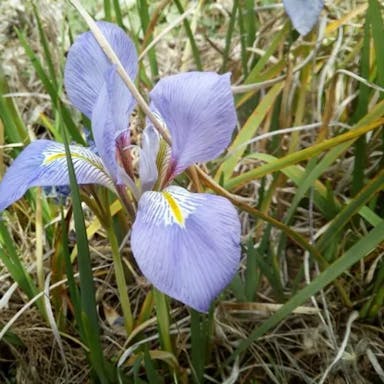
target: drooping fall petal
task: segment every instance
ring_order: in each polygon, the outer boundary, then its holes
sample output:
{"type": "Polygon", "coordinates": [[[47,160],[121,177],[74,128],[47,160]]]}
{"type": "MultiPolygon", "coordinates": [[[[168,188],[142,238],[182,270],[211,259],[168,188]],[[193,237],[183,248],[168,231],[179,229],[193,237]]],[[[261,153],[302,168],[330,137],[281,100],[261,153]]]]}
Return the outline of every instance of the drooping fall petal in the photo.
{"type": "Polygon", "coordinates": [[[171,186],[161,192],[145,192],[140,199],[137,216],[132,229],[131,244],[134,256],[142,272],[153,285],[161,291],[199,311],[207,312],[212,301],[227,285],[233,277],[239,265],[240,257],[240,223],[236,210],[228,200],[222,197],[206,194],[191,193],[181,187],[171,186]]]}
{"type": "Polygon", "coordinates": [[[219,75],[212,72],[189,72],[165,77],[159,81],[150,94],[152,107],[155,112],[160,115],[171,135],[172,149],[173,172],[175,175],[180,173],[195,162],[205,162],[213,159],[220,155],[228,145],[237,120],[233,97],[230,82],[230,74],[219,75]]]}
{"type": "MultiPolygon", "coordinates": [[[[0,183],[0,211],[2,211],[14,202],[23,196],[28,189],[35,186],[53,186],[69,185],[69,180],[65,150],[63,144],[48,140],[37,140],[28,145],[14,161],[7,171],[0,183]]],[[[73,163],[78,184],[100,184],[113,189],[113,184],[99,157],[90,150],[86,148],[72,145],[70,149],[73,163]]]]}

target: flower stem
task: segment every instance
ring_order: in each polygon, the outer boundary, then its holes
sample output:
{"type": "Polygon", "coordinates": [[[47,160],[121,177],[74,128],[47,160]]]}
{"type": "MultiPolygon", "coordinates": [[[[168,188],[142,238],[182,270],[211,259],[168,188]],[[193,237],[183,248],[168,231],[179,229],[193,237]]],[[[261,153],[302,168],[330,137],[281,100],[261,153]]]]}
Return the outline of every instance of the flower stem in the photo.
{"type": "Polygon", "coordinates": [[[153,288],[153,295],[155,303],[156,309],[157,319],[161,345],[162,349],[168,352],[173,354],[173,349],[169,331],[170,325],[169,308],[166,300],[166,296],[155,288],[153,288]]]}
{"type": "Polygon", "coordinates": [[[125,279],[123,266],[120,253],[117,239],[111,224],[107,228],[107,232],[109,240],[111,247],[115,274],[119,296],[123,314],[125,328],[128,335],[130,334],[133,328],[133,319],[130,302],[128,297],[126,281],[125,279]]]}

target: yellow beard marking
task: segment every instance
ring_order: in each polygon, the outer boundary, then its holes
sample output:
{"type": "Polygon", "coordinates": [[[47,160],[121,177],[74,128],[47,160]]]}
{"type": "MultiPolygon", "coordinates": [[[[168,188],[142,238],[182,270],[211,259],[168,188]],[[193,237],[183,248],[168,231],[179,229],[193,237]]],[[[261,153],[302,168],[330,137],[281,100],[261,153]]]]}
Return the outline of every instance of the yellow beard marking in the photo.
{"type": "Polygon", "coordinates": [[[53,154],[49,155],[44,158],[43,164],[46,165],[54,161],[65,157],[65,153],[56,153],[58,154],[53,154]]]}
{"type": "Polygon", "coordinates": [[[180,226],[184,226],[184,224],[185,220],[182,212],[180,207],[176,201],[172,196],[170,193],[165,191],[166,192],[162,192],[163,195],[165,199],[169,205],[170,209],[175,220],[180,226]]]}
{"type": "MultiPolygon", "coordinates": [[[[67,157],[65,153],[55,153],[53,154],[46,155],[44,159],[42,164],[44,165],[48,165],[53,162],[67,157]]],[[[100,166],[90,159],[80,154],[71,152],[71,157],[74,158],[81,159],[87,162],[97,168],[101,170],[100,166]]]]}

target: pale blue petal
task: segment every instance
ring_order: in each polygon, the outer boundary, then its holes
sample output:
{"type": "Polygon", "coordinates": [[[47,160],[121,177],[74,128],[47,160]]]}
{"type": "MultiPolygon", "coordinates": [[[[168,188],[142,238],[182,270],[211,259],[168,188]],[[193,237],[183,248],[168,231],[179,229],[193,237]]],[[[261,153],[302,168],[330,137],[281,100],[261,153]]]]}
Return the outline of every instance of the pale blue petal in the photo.
{"type": "MultiPolygon", "coordinates": [[[[0,183],[0,211],[2,211],[14,202],[23,196],[28,189],[34,186],[60,186],[69,184],[69,179],[64,145],[53,141],[45,140],[37,140],[26,147],[14,161],[7,171],[0,183]]],[[[70,146],[71,154],[77,180],[79,184],[100,184],[113,189],[112,181],[106,172],[99,157],[90,150],[86,148],[78,146],[70,146]]]]}
{"type": "MultiPolygon", "coordinates": [[[[106,71],[111,67],[111,63],[102,50],[90,31],[80,35],[75,41],[69,50],[65,68],[64,79],[66,91],[71,102],[76,107],[90,119],[98,96],[104,83],[106,71]]],[[[137,55],[135,47],[131,40],[121,28],[113,24],[105,22],[98,22],[97,24],[119,58],[122,64],[132,79],[136,78],[137,68],[137,55]]],[[[122,103],[126,102],[123,98],[122,103]]]]}
{"type": "Polygon", "coordinates": [[[172,186],[161,192],[145,192],[140,199],[136,219],[133,225],[131,243],[133,254],[142,272],[157,289],[195,309],[202,312],[207,312],[212,301],[228,284],[232,279],[238,268],[240,260],[240,223],[236,210],[227,199],[215,195],[191,193],[180,187],[172,186]]]}
{"type": "Polygon", "coordinates": [[[236,114],[230,81],[230,74],[219,75],[212,72],[189,72],[166,77],[160,80],[150,94],[152,109],[159,114],[170,132],[172,141],[172,168],[173,174],[177,174],[196,162],[204,162],[214,159],[224,151],[230,142],[233,131],[236,126],[236,114]]]}
{"type": "Polygon", "coordinates": [[[312,29],[316,23],[322,10],[324,4],[323,0],[283,0],[284,5],[287,13],[292,22],[292,23],[295,28],[301,35],[305,35],[309,33],[312,29]]]}
{"type": "Polygon", "coordinates": [[[141,185],[142,192],[152,189],[158,177],[158,173],[156,161],[157,156],[159,149],[159,145],[160,139],[159,135],[152,125],[148,125],[143,131],[142,140],[142,144],[140,154],[139,170],[141,185]]]}
{"type": "Polygon", "coordinates": [[[92,126],[95,143],[99,154],[110,173],[119,184],[121,168],[117,161],[116,144],[116,140],[121,133],[129,130],[129,117],[134,106],[134,102],[128,89],[122,81],[116,71],[116,69],[113,65],[106,73],[105,80],[98,97],[92,115],[92,126]]]}

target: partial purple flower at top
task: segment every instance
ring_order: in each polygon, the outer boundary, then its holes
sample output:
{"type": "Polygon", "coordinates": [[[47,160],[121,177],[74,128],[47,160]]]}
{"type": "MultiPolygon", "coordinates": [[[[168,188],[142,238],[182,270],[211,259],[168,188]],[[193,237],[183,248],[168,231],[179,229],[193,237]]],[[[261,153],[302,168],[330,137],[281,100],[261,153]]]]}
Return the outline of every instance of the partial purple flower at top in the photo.
{"type": "Polygon", "coordinates": [[[307,35],[312,29],[316,23],[319,17],[324,5],[324,0],[283,0],[286,12],[291,20],[294,27],[301,35],[307,35]]]}
{"type": "MultiPolygon", "coordinates": [[[[204,193],[192,193],[180,187],[170,185],[175,177],[196,162],[203,162],[215,159],[228,145],[237,120],[230,84],[230,74],[220,75],[210,72],[189,72],[166,77],[159,81],[150,94],[151,108],[171,137],[172,145],[168,145],[149,122],[143,132],[137,173],[133,166],[129,129],[129,117],[135,105],[135,100],[89,31],[78,37],[69,51],[65,69],[65,86],[70,100],[77,108],[91,119],[97,153],[78,145],[70,148],[78,184],[98,183],[118,193],[124,203],[129,196],[135,196],[138,202],[137,214],[132,228],[131,243],[133,254],[144,275],[161,291],[199,311],[207,312],[212,301],[232,279],[238,267],[240,259],[240,223],[236,210],[228,200],[222,197],[204,193]]],[[[12,164],[0,184],[0,212],[23,195],[29,187],[41,185],[67,185],[69,181],[64,148],[62,144],[46,140],[38,140],[29,145],[12,164]]],[[[137,56],[132,42],[118,26],[100,21],[98,25],[131,77],[135,77],[137,69],[137,56]]]]}

